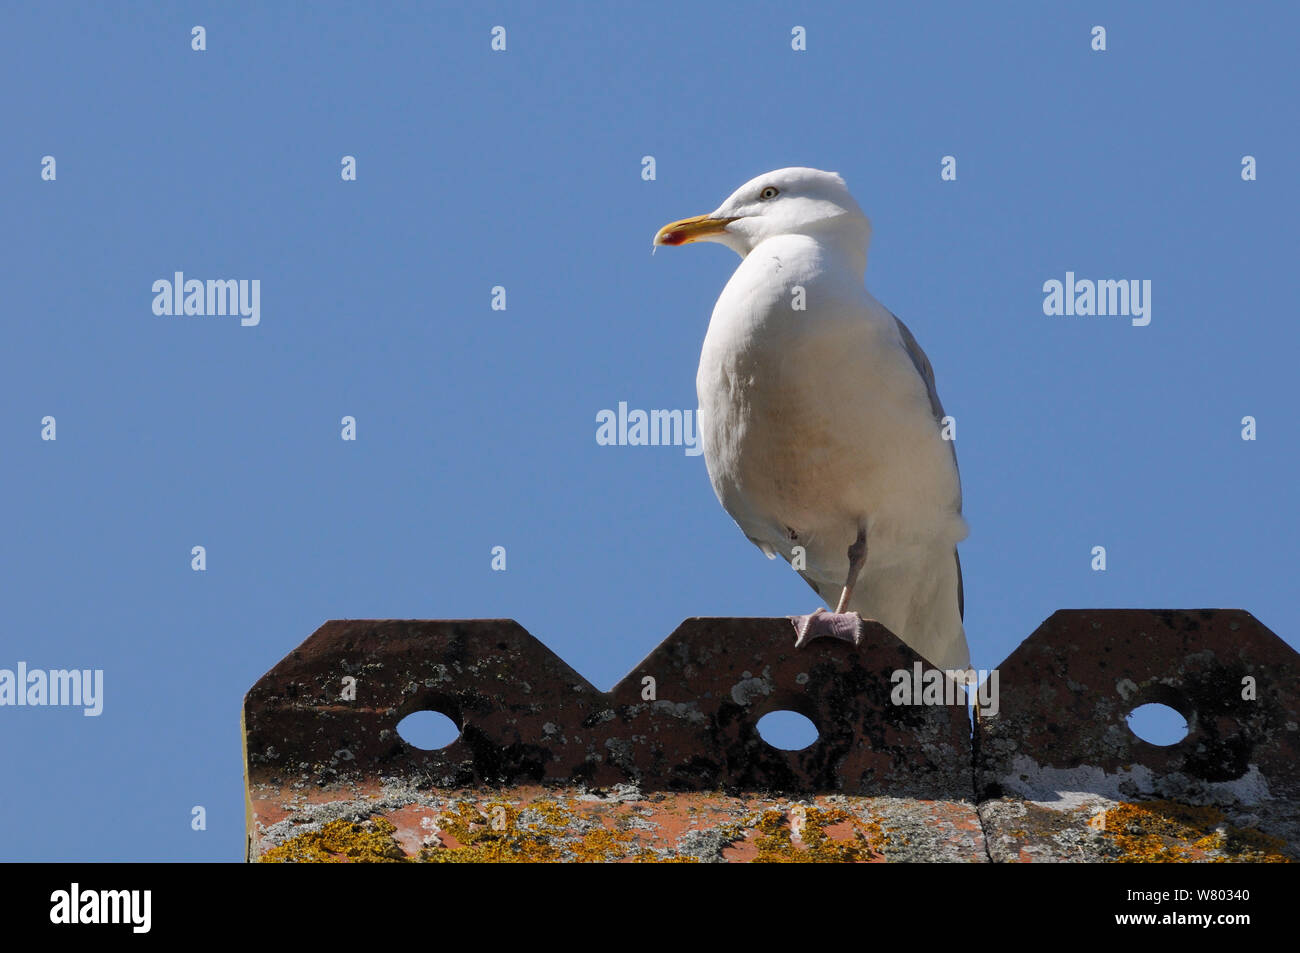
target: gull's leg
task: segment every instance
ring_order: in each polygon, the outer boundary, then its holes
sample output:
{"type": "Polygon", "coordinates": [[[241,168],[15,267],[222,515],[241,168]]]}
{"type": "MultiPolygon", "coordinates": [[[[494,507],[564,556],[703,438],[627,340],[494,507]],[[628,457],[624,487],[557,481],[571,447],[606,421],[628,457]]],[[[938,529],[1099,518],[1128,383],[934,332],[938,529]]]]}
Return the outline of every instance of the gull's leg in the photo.
{"type": "Polygon", "coordinates": [[[835,613],[844,613],[847,609],[857,579],[865,563],[867,551],[865,526],[860,526],[856,540],[848,549],[849,567],[845,585],[835,613]]]}
{"type": "Polygon", "coordinates": [[[821,607],[810,615],[790,617],[796,629],[796,648],[802,648],[816,638],[831,637],[858,644],[861,637],[861,617],[856,613],[846,611],[858,577],[865,563],[867,550],[865,526],[860,525],[856,539],[848,548],[849,568],[844,587],[835,612],[831,614],[821,607]]]}

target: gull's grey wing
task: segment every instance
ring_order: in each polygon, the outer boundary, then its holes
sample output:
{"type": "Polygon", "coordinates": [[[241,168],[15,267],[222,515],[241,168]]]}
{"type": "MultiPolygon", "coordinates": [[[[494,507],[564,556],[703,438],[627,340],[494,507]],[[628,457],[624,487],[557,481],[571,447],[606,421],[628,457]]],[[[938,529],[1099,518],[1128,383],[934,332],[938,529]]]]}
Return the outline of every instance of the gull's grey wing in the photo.
{"type": "Polygon", "coordinates": [[[905,349],[915,368],[926,384],[930,403],[936,421],[941,420],[945,415],[937,390],[932,366],[927,356],[907,326],[895,315],[890,312],[895,321],[905,349]]]}
{"type": "MultiPolygon", "coordinates": [[[[926,385],[931,408],[936,421],[941,421],[945,414],[941,401],[938,395],[933,368],[927,356],[908,327],[895,315],[889,312],[895,321],[905,350],[917,372],[926,385]]],[[[960,561],[955,547],[954,554],[957,564],[959,614],[964,618],[964,595],[960,561]]],[[[958,506],[959,512],[961,506],[959,469],[955,452],[955,441],[948,441],[954,466],[958,471],[958,506]]]]}
{"type": "Polygon", "coordinates": [[[954,558],[956,562],[958,589],[957,595],[958,597],[959,615],[964,623],[964,589],[959,556],[957,549],[954,546],[954,558]]]}

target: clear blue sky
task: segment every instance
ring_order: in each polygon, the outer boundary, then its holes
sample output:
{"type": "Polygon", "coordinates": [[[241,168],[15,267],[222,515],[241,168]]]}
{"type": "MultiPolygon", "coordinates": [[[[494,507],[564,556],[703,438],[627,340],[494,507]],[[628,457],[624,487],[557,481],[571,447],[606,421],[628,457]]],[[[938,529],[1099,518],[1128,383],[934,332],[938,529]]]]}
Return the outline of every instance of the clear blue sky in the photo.
{"type": "Polygon", "coordinates": [[[874,224],[867,287],[910,325],[933,360],[943,401],[955,417],[970,539],[961,546],[973,663],[993,667],[1057,607],[1243,607],[1297,645],[1296,358],[1297,142],[1294,5],[1110,4],[832,4],[655,2],[625,8],[498,3],[481,13],[457,4],[6,4],[0,35],[5,326],[0,365],[5,612],[0,667],[103,668],[105,711],[0,708],[0,855],[5,859],[240,859],[244,842],[239,717],[244,691],[327,618],[514,617],[599,687],[608,688],[686,617],[811,612],[818,599],[782,562],[763,559],[715,501],[702,460],[674,447],[598,447],[595,414],[608,407],[694,409],[697,357],[713,302],[738,260],[720,245],[649,251],[660,224],[714,209],[737,185],[766,170],[802,164],[841,172],[874,224]],[[154,316],[152,283],[179,270],[189,277],[260,279],[262,319],[154,316]],[[1151,280],[1152,321],[1044,315],[1042,284],[1076,276],[1151,280]],[[357,157],[358,181],[340,180],[341,156],[357,157]],[[1089,49],[1093,25],[1107,27],[1107,52],[1089,49]],[[1241,156],[1257,157],[1258,181],[1242,181],[1241,156]],[[191,806],[207,808],[208,830],[190,830],[191,806]],[[957,181],[940,181],[942,156],[957,158],[957,181]],[[190,570],[192,546],[207,547],[207,571],[190,570]],[[207,27],[207,51],[190,50],[193,25],[207,27]],[[792,26],[807,27],[807,51],[791,51],[792,26]],[[340,440],[342,416],[357,418],[358,440],[340,440]],[[1242,416],[1258,418],[1258,440],[1241,440],[1242,416]],[[489,568],[494,545],[507,547],[507,572],[489,568]],[[496,24],[508,29],[504,54],[488,48],[496,24]],[[1093,546],[1107,547],[1107,571],[1090,570],[1093,546]],[[494,285],[507,288],[507,310],[489,308],[494,285]],[[41,441],[44,416],[57,418],[57,441],[41,441]],[[657,180],[641,179],[643,155],[657,158],[657,180]],[[44,155],[56,157],[57,180],[41,180],[44,155]]]}

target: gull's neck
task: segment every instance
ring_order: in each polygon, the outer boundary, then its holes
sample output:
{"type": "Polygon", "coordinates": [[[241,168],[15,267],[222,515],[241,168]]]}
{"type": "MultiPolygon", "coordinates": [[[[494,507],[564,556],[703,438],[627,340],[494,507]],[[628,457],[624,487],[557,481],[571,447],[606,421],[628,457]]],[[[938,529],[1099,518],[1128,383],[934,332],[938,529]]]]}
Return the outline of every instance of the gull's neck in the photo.
{"type": "Polygon", "coordinates": [[[836,272],[855,279],[860,286],[864,282],[867,259],[867,246],[865,241],[855,240],[857,236],[846,235],[843,230],[820,232],[811,231],[773,236],[761,242],[745,255],[746,258],[768,246],[774,248],[788,243],[808,249],[836,272]]]}

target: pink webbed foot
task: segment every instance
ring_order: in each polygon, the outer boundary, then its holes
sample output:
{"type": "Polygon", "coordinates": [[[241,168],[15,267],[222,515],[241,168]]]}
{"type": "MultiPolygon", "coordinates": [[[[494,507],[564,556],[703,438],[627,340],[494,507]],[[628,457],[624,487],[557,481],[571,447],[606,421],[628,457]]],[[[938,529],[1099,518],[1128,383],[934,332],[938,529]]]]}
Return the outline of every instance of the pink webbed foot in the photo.
{"type": "Polygon", "coordinates": [[[799,650],[817,638],[836,638],[850,643],[856,646],[860,644],[862,633],[862,618],[855,612],[831,613],[824,608],[820,608],[811,614],[790,617],[796,631],[795,647],[799,650]]]}

